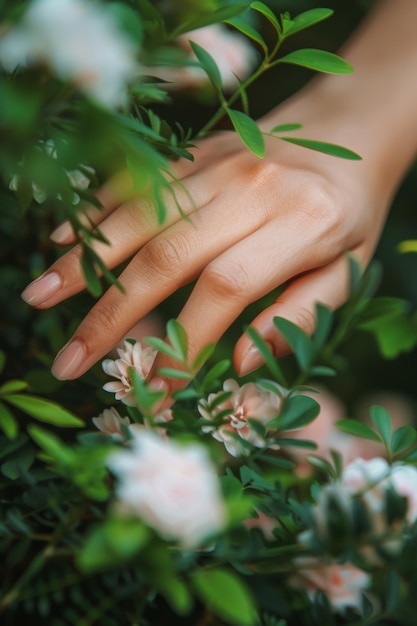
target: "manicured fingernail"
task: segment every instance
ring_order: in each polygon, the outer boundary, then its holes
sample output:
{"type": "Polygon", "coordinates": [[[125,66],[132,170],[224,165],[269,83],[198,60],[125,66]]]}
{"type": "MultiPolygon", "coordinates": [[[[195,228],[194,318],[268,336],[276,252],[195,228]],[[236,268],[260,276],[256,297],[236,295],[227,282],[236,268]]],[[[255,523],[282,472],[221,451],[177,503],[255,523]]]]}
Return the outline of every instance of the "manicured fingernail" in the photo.
{"type": "Polygon", "coordinates": [[[158,377],[154,377],[153,379],[149,381],[149,386],[152,391],[156,392],[163,391],[168,394],[169,388],[168,383],[164,380],[163,379],[158,377]]]}
{"type": "Polygon", "coordinates": [[[22,299],[29,304],[35,306],[39,305],[45,302],[53,295],[57,292],[62,285],[62,280],[60,275],[56,272],[50,272],[43,275],[28,285],[21,294],[22,299]]]}
{"type": "Polygon", "coordinates": [[[83,342],[79,340],[74,340],[62,349],[58,354],[54,362],[51,370],[53,375],[60,380],[65,380],[74,378],[80,366],[86,358],[86,350],[83,342]]]}
{"type": "Polygon", "coordinates": [[[73,231],[69,222],[65,222],[54,230],[50,236],[50,239],[54,242],[58,244],[64,244],[67,240],[72,239],[73,231]]]}
{"type": "MultiPolygon", "coordinates": [[[[262,366],[265,362],[265,360],[260,353],[256,346],[252,346],[244,355],[241,362],[239,371],[239,375],[241,376],[245,375],[262,366]]],[[[273,352],[272,344],[268,343],[270,342],[265,341],[272,354],[273,352]]]]}
{"type": "Polygon", "coordinates": [[[152,391],[157,392],[164,392],[164,396],[153,405],[152,410],[155,413],[161,412],[163,410],[170,407],[172,401],[169,396],[169,386],[167,382],[161,378],[155,377],[149,381],[149,386],[152,391]]]}

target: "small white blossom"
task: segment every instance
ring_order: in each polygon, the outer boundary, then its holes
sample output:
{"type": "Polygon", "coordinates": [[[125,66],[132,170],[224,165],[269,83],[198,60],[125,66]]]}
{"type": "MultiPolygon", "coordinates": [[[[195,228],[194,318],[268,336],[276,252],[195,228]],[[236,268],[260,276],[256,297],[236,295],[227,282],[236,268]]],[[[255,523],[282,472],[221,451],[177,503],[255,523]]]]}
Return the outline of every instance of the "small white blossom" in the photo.
{"type": "Polygon", "coordinates": [[[0,60],[6,70],[12,71],[19,65],[46,64],[62,80],[71,82],[89,97],[105,107],[112,108],[125,104],[127,98],[126,85],[137,76],[138,69],[135,57],[137,46],[120,29],[106,6],[90,0],[32,0],[20,24],[8,30],[0,41],[0,60]]]}
{"type": "Polygon", "coordinates": [[[128,427],[130,426],[130,421],[128,416],[122,418],[115,408],[111,407],[106,409],[97,417],[93,417],[92,420],[97,429],[116,440],[122,440],[126,438],[123,432],[123,426],[128,427]]]}
{"type": "MultiPolygon", "coordinates": [[[[278,415],[282,404],[282,398],[276,393],[265,389],[254,383],[247,383],[240,387],[234,379],[227,379],[223,385],[223,391],[231,392],[231,396],[217,405],[210,414],[205,405],[199,404],[199,413],[212,424],[202,426],[203,432],[211,433],[214,438],[223,443],[230,454],[234,456],[249,454],[250,450],[239,442],[239,437],[257,447],[262,447],[266,445],[265,439],[256,432],[248,420],[252,419],[256,420],[265,427],[266,436],[268,422],[278,415]],[[226,409],[230,413],[223,418],[223,423],[217,427],[213,422],[218,414],[226,409]]],[[[221,394],[210,394],[207,403],[209,405],[221,394]]],[[[269,446],[275,448],[277,446],[269,446]]]]}
{"type": "Polygon", "coordinates": [[[395,463],[392,467],[392,469],[389,480],[395,492],[407,499],[407,505],[406,520],[409,524],[413,524],[417,518],[417,470],[415,467],[401,463],[395,463]]]}
{"type": "Polygon", "coordinates": [[[136,406],[132,383],[129,372],[130,367],[135,369],[141,379],[145,379],[150,371],[156,356],[156,350],[150,347],[143,348],[139,341],[133,344],[126,340],[124,342],[124,349],[118,348],[119,359],[105,359],[102,364],[103,372],[119,380],[106,383],[103,387],[104,390],[115,393],[115,398],[130,406],[136,406]]]}
{"type": "Polygon", "coordinates": [[[371,578],[367,573],[350,563],[327,563],[314,558],[301,558],[296,560],[296,564],[299,569],[296,575],[292,576],[290,581],[293,586],[305,590],[312,601],[317,591],[321,591],[325,593],[331,605],[335,612],[342,612],[349,607],[356,608],[359,612],[362,607],[362,592],[370,586],[371,578]]]}
{"type": "Polygon", "coordinates": [[[116,496],[124,513],[137,515],[158,532],[164,538],[178,541],[184,548],[193,548],[199,545],[208,537],[219,532],[225,524],[226,514],[220,491],[218,479],[205,448],[197,444],[182,445],[160,437],[151,430],[134,430],[131,448],[113,453],[108,457],[108,466],[118,479],[116,496]]]}

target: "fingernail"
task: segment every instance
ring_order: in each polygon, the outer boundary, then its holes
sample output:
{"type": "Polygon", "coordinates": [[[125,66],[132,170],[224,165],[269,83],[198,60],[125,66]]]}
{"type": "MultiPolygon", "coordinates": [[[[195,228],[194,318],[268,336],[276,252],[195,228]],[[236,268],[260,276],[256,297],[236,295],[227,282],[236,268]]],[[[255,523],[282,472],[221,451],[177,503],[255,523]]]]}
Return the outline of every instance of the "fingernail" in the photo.
{"type": "Polygon", "coordinates": [[[167,382],[161,378],[156,377],[149,381],[149,386],[152,391],[157,392],[164,392],[164,396],[153,405],[152,410],[153,413],[158,413],[167,408],[169,408],[172,403],[172,401],[169,396],[169,386],[167,382]]]}
{"type": "Polygon", "coordinates": [[[54,242],[58,244],[64,244],[67,240],[72,239],[73,231],[69,222],[65,222],[54,230],[50,236],[50,239],[54,242]]]}
{"type": "Polygon", "coordinates": [[[21,294],[22,299],[29,304],[34,306],[42,304],[58,291],[62,284],[61,276],[56,272],[50,272],[43,275],[28,285],[21,294]]]}
{"type": "Polygon", "coordinates": [[[168,383],[164,380],[163,379],[158,377],[154,377],[150,382],[149,380],[149,386],[152,391],[156,392],[163,391],[168,394],[169,388],[168,383]]]}
{"type": "Polygon", "coordinates": [[[86,357],[86,349],[84,343],[79,340],[75,340],[66,345],[58,354],[54,362],[51,370],[53,375],[60,380],[65,380],[73,378],[81,364],[82,364],[86,357]]]}
{"type": "MultiPolygon", "coordinates": [[[[265,360],[261,354],[256,346],[252,346],[244,355],[241,362],[239,371],[239,375],[242,376],[247,374],[262,366],[265,362],[265,360]]],[[[273,352],[272,343],[271,345],[268,341],[264,341],[272,354],[273,352]]]]}

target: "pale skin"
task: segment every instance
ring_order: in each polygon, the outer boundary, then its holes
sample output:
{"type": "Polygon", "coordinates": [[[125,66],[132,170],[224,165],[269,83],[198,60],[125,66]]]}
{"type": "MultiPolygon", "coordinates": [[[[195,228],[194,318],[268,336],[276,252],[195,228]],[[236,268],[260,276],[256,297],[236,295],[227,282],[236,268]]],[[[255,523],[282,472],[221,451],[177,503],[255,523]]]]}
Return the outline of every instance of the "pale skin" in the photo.
{"type": "MultiPolygon", "coordinates": [[[[319,77],[259,122],[265,132],[277,124],[295,122],[304,124],[298,136],[340,144],[360,153],[362,161],[342,160],[268,138],[265,158],[260,160],[247,150],[235,133],[221,133],[201,141],[193,151],[195,162],[182,161],[175,164],[177,196],[191,221],[182,220],[173,200],[167,197],[167,221],[158,226],[152,207],[139,198],[129,196],[128,185],[109,183],[98,192],[104,211],[91,210],[91,216],[112,245],[97,244],[96,249],[110,268],[131,259],[119,279],[127,292],[123,295],[114,285],[100,298],[55,360],[52,371],[60,379],[76,379],[113,348],[141,318],[182,285],[196,279],[196,285],[178,317],[188,333],[191,359],[208,343],[218,341],[246,306],[286,282],[286,290],[250,323],[265,338],[277,358],[288,350],[273,324],[273,316],[284,316],[311,333],[314,328],[314,312],[317,301],[337,309],[348,297],[348,266],[345,254],[352,253],[364,267],[371,260],[393,196],[417,151],[417,39],[415,35],[417,4],[414,0],[386,0],[376,9],[342,49],[340,54],[356,68],[352,75],[319,77]]],[[[79,261],[80,250],[76,245],[24,291],[23,298],[36,308],[47,309],[85,288],[79,261]]],[[[263,361],[246,334],[241,336],[234,349],[234,365],[240,375],[259,367],[263,361]]],[[[155,387],[173,392],[179,383],[157,377],[157,369],[168,364],[166,358],[159,355],[151,376],[155,387]]],[[[67,224],[56,231],[53,240],[66,245],[75,240],[67,224]]]]}

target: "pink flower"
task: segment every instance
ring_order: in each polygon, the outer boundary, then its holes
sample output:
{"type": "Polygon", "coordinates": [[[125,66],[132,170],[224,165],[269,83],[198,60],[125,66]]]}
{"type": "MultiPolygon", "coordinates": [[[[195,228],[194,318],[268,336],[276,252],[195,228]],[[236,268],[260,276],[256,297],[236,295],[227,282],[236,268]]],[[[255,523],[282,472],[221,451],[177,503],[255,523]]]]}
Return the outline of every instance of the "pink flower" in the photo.
{"type": "Polygon", "coordinates": [[[291,579],[291,584],[298,588],[305,589],[310,599],[314,598],[316,592],[320,590],[325,593],[328,598],[331,605],[335,612],[342,612],[348,607],[352,607],[360,611],[362,603],[362,593],[370,584],[370,576],[362,570],[358,568],[350,563],[328,563],[312,558],[299,558],[296,563],[300,569],[291,579]]]}
{"type": "Polygon", "coordinates": [[[130,449],[115,452],[108,457],[108,465],[119,481],[116,494],[123,512],[139,516],[163,537],[178,541],[184,548],[193,548],[201,544],[206,538],[219,532],[225,524],[226,514],[221,495],[218,478],[204,447],[197,444],[182,445],[160,437],[151,430],[134,430],[130,449]]]}
{"type": "Polygon", "coordinates": [[[115,398],[127,405],[132,406],[136,405],[132,384],[129,373],[129,368],[135,369],[138,374],[142,379],[146,378],[150,371],[156,356],[156,350],[150,347],[143,348],[139,341],[133,344],[126,340],[124,342],[124,350],[119,348],[117,351],[120,358],[115,360],[109,359],[105,359],[102,364],[104,372],[113,377],[120,380],[107,383],[103,386],[104,390],[115,393],[115,398]]]}
{"type": "Polygon", "coordinates": [[[97,417],[92,418],[94,425],[103,433],[119,441],[126,441],[126,435],[125,428],[132,434],[135,430],[139,431],[145,429],[149,429],[153,428],[163,437],[167,436],[165,427],[156,427],[154,425],[165,424],[174,418],[173,417],[171,409],[166,409],[153,417],[151,422],[146,419],[144,424],[136,423],[131,423],[129,417],[121,417],[117,410],[112,407],[105,410],[97,417]]]}
{"type": "MultiPolygon", "coordinates": [[[[239,34],[230,30],[222,24],[214,24],[192,31],[180,36],[177,40],[178,45],[187,53],[189,60],[193,62],[197,61],[190,44],[190,40],[206,50],[214,59],[219,69],[224,89],[230,91],[238,86],[237,76],[242,80],[246,78],[255,64],[257,56],[255,51],[249,42],[239,34]]],[[[195,88],[208,83],[209,80],[206,73],[200,67],[191,64],[185,67],[167,67],[157,68],[157,75],[164,80],[172,81],[176,87],[195,88]]]]}
{"type": "Polygon", "coordinates": [[[129,427],[130,423],[129,417],[122,418],[115,408],[112,407],[105,410],[97,417],[93,417],[92,420],[97,429],[116,440],[124,440],[125,437],[122,426],[129,427]]]}
{"type": "MultiPolygon", "coordinates": [[[[235,457],[250,454],[250,448],[241,444],[239,438],[244,440],[257,447],[264,447],[266,443],[265,439],[256,432],[250,423],[251,419],[258,420],[265,428],[265,435],[267,435],[267,423],[278,415],[282,404],[282,400],[277,386],[277,393],[264,389],[256,383],[246,383],[241,387],[234,379],[227,379],[223,385],[223,391],[232,393],[229,398],[217,404],[211,412],[207,409],[222,392],[215,394],[210,394],[205,405],[200,404],[198,408],[201,415],[212,424],[202,426],[202,432],[211,433],[214,438],[223,443],[230,454],[235,457]],[[222,420],[219,426],[213,423],[218,415],[225,410],[230,412],[222,420]]],[[[275,449],[277,446],[269,446],[275,449]]]]}

